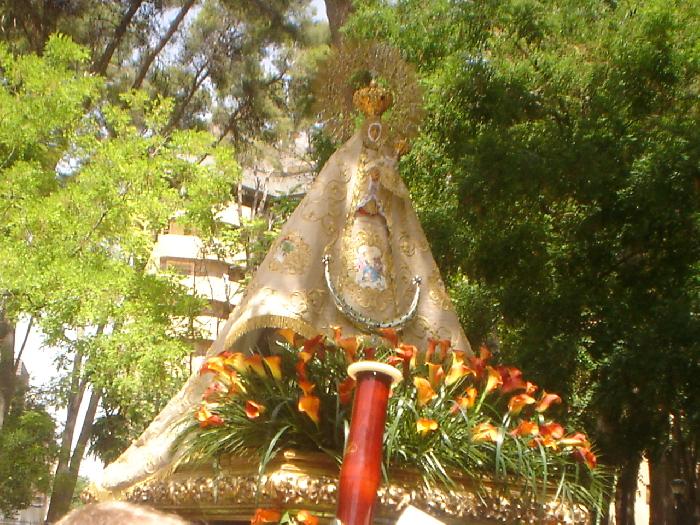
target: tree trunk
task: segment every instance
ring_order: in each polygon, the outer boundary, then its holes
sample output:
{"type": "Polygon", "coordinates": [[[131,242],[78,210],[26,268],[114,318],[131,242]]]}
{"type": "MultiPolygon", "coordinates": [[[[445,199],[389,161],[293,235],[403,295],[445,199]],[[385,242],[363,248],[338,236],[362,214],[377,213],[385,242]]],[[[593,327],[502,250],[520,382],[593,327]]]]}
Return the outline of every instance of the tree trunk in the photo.
{"type": "Polygon", "coordinates": [[[625,463],[622,467],[619,474],[615,495],[615,505],[616,525],[635,525],[635,518],[634,509],[640,461],[639,458],[632,458],[625,463]]]}
{"type": "Polygon", "coordinates": [[[667,454],[663,453],[657,458],[653,457],[649,459],[650,481],[651,494],[650,503],[650,525],[673,525],[673,518],[674,504],[670,490],[671,470],[671,466],[667,454]]]}
{"type": "Polygon", "coordinates": [[[81,381],[82,351],[77,351],[75,358],[71,378],[70,396],[68,401],[65,427],[61,438],[61,442],[50,501],[48,520],[50,522],[56,521],[64,514],[62,496],[66,489],[63,485],[69,485],[70,479],[70,469],[72,444],[80,408],[87,384],[86,380],[81,381]]]}
{"type": "Polygon", "coordinates": [[[188,106],[194,95],[209,75],[208,63],[206,63],[197,70],[191,86],[188,92],[171,116],[169,122],[164,131],[165,135],[175,128],[181,119],[187,106],[188,106]]]}
{"type": "Polygon", "coordinates": [[[78,478],[80,465],[84,455],[87,444],[92,434],[93,425],[101,394],[97,389],[93,389],[90,398],[78,440],[71,456],[69,464],[65,471],[60,474],[57,472],[51,496],[47,519],[50,523],[58,520],[69,511],[78,478]]]}
{"type": "Polygon", "coordinates": [[[147,55],[140,68],[133,83],[132,88],[136,89],[140,88],[145,78],[147,73],[155,59],[176,32],[180,24],[188,12],[194,4],[196,0],[187,0],[171,23],[167,31],[159,41],[155,48],[147,55]]]}
{"type": "Polygon", "coordinates": [[[106,47],[102,55],[93,65],[92,72],[101,75],[105,75],[108,66],[111,59],[119,44],[123,38],[130,23],[136,13],[140,7],[144,0],[131,0],[129,7],[115,30],[114,35],[106,47]]]}
{"type": "Polygon", "coordinates": [[[4,309],[0,309],[0,431],[2,428],[4,420],[8,413],[15,390],[16,386],[16,380],[14,354],[14,346],[15,332],[13,324],[8,320],[5,314],[4,309]]]}
{"type": "Polygon", "coordinates": [[[344,24],[348,17],[353,11],[353,0],[325,0],[326,13],[328,20],[332,43],[336,46],[340,43],[341,37],[340,29],[344,24]]]}

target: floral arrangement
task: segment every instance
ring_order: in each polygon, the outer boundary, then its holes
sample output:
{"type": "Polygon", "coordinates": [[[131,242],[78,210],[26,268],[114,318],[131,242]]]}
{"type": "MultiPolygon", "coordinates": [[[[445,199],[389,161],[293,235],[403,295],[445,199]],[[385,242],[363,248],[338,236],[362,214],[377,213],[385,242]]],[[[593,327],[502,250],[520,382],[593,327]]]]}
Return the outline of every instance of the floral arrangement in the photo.
{"type": "MultiPolygon", "coordinates": [[[[347,375],[347,365],[361,359],[373,359],[399,367],[405,379],[395,386],[390,397],[384,439],[384,471],[387,476],[391,468],[415,469],[427,485],[453,486],[455,475],[476,481],[497,481],[510,488],[517,488],[524,502],[553,497],[569,504],[580,504],[599,509],[608,480],[606,471],[599,467],[590,442],[583,433],[568,431],[548,415],[552,406],[561,403],[561,398],[524,379],[517,368],[492,364],[490,352],[484,346],[477,357],[452,348],[448,340],[430,340],[425,350],[400,342],[394,330],[384,330],[381,335],[346,337],[336,328],[333,337],[302,338],[290,330],[278,330],[279,340],[269,355],[225,352],[207,359],[199,373],[215,375],[192,420],[178,441],[181,462],[211,461],[221,454],[258,454],[262,473],[267,462],[281,449],[324,451],[340,464],[353,400],[354,380],[347,375]]],[[[286,521],[306,523],[307,514],[286,521]]],[[[264,517],[256,515],[259,524],[264,517]]]]}

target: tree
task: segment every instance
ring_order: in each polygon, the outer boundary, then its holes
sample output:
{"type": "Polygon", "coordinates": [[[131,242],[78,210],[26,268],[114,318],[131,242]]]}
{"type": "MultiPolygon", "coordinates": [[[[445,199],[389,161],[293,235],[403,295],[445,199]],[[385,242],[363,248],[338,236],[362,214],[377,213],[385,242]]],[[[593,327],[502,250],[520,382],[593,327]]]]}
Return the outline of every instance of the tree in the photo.
{"type": "Polygon", "coordinates": [[[214,147],[215,138],[206,132],[175,131],[164,134],[173,103],[136,92],[123,95],[118,106],[102,100],[104,81],[85,72],[87,52],[64,37],[50,37],[42,57],[34,55],[13,56],[5,47],[0,48],[0,69],[3,75],[0,100],[5,115],[0,127],[0,154],[4,160],[0,180],[2,230],[0,249],[5,265],[0,280],[4,311],[11,320],[23,313],[33,316],[46,338],[47,346],[60,349],[56,359],[63,373],[57,398],[67,408],[48,518],[53,521],[68,510],[83,453],[91,435],[93,419],[101,402],[109,406],[119,405],[126,417],[143,426],[179,387],[185,376],[186,337],[193,337],[187,322],[172,323],[196,315],[202,305],[170,277],[149,272],[149,258],[154,239],[177,210],[183,213],[180,219],[206,236],[214,235],[218,227],[216,213],[229,197],[240,170],[225,146],[214,147]],[[78,409],[85,400],[88,412],[82,427],[77,426],[78,409]],[[196,162],[210,155],[216,163],[196,162]]]}
{"type": "MultiPolygon", "coordinates": [[[[618,523],[634,523],[628,508],[642,454],[655,458],[672,447],[671,421],[682,424],[689,450],[697,450],[698,299],[698,208],[700,145],[697,126],[698,34],[700,11],[694,2],[615,2],[523,1],[463,3],[406,1],[361,3],[347,31],[368,38],[385,38],[398,45],[420,70],[425,89],[428,117],[411,153],[402,165],[443,274],[447,276],[472,342],[497,344],[503,357],[520,365],[542,384],[567,394],[574,408],[569,417],[581,419],[596,436],[605,461],[621,468],[617,493],[618,523]]],[[[675,471],[695,487],[692,461],[675,471]]]]}
{"type": "Polygon", "coordinates": [[[36,404],[31,397],[22,392],[20,396],[15,396],[5,424],[0,434],[0,514],[5,517],[11,517],[16,511],[27,508],[37,493],[44,493],[50,488],[52,463],[55,458],[55,430],[53,420],[42,407],[36,404]]]}

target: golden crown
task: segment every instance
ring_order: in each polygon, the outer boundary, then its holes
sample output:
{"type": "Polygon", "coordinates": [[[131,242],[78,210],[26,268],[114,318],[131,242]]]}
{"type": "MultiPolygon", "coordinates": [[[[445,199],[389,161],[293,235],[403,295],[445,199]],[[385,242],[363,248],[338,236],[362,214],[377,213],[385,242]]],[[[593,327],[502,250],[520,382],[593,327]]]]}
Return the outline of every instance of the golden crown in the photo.
{"type": "Polygon", "coordinates": [[[369,86],[356,90],[353,95],[353,104],[367,117],[377,117],[382,115],[393,103],[393,94],[387,89],[377,85],[373,80],[369,86]]]}

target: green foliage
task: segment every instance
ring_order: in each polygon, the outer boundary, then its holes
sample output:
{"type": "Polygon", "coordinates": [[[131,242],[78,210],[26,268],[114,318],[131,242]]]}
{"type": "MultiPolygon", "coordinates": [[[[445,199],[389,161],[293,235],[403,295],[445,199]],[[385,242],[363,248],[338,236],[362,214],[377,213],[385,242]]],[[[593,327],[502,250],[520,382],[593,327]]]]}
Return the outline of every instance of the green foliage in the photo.
{"type": "Polygon", "coordinates": [[[493,338],[505,357],[521,366],[537,380],[558,389],[574,402],[570,416],[582,420],[597,434],[606,461],[617,463],[665,445],[669,436],[669,415],[673,409],[697,413],[698,337],[698,204],[700,152],[698,89],[700,74],[700,9],[696,2],[615,2],[548,0],[467,2],[402,0],[361,2],[346,31],[354,35],[390,40],[420,69],[429,115],[411,153],[402,160],[402,167],[434,251],[475,345],[493,338]]]}
{"type": "Polygon", "coordinates": [[[53,419],[40,407],[22,407],[15,404],[8,416],[0,433],[0,513],[9,518],[16,512],[29,506],[35,496],[48,490],[51,480],[51,471],[56,451],[53,419]]]}
{"type": "Polygon", "coordinates": [[[241,173],[231,151],[205,132],[167,130],[173,102],[134,91],[122,95],[118,105],[103,101],[104,80],[84,73],[86,51],[60,35],[49,39],[43,56],[15,56],[0,46],[0,98],[4,116],[0,124],[0,217],[0,255],[3,260],[0,287],[9,314],[33,314],[46,338],[46,344],[62,349],[57,360],[63,371],[63,403],[77,392],[70,386],[76,377],[102,392],[104,406],[128,419],[136,435],[181,384],[186,374],[185,357],[190,349],[185,339],[198,337],[187,321],[199,313],[203,302],[190,296],[173,275],[157,275],[150,260],[155,239],[177,212],[179,221],[197,230],[207,240],[222,228],[217,216],[241,173]]]}

